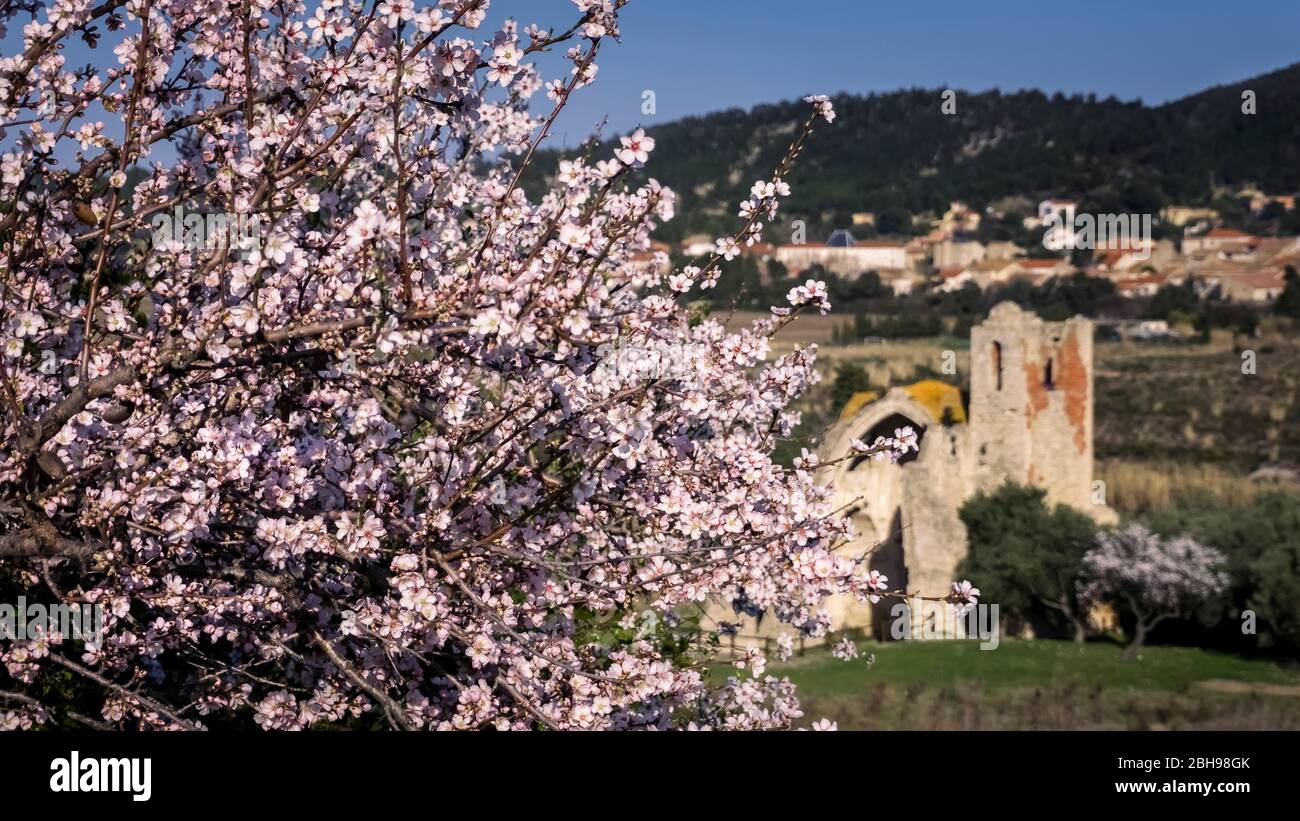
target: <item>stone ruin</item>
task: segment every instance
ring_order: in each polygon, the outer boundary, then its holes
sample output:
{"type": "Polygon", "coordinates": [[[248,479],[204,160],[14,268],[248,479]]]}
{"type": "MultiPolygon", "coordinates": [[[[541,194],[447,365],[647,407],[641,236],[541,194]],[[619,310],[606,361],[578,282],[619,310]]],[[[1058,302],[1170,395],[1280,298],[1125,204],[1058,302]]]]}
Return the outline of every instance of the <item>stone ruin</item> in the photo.
{"type": "MultiPolygon", "coordinates": [[[[995,306],[985,321],[971,330],[969,409],[956,387],[933,379],[893,388],[883,395],[859,395],[824,438],[817,454],[823,462],[841,459],[824,479],[834,485],[833,505],[844,507],[856,526],[857,538],[841,550],[855,556],[872,550],[868,566],[888,576],[889,589],[932,596],[946,596],[967,546],[967,534],[958,512],[964,502],[979,491],[992,492],[1007,481],[1045,489],[1048,505],[1067,504],[1105,523],[1116,518],[1093,485],[1093,322],[1081,317],[1050,323],[1008,301],[995,306]],[[907,424],[920,435],[919,450],[896,464],[852,456],[851,438],[871,444],[878,435],[890,436],[907,424]]],[[[832,631],[857,629],[881,639],[890,638],[890,612],[896,597],[870,606],[845,595],[831,601],[832,631]]],[[[768,620],[742,623],[738,643],[766,643],[783,630],[768,620]]],[[[911,612],[913,636],[925,628],[922,613],[911,612]]]]}

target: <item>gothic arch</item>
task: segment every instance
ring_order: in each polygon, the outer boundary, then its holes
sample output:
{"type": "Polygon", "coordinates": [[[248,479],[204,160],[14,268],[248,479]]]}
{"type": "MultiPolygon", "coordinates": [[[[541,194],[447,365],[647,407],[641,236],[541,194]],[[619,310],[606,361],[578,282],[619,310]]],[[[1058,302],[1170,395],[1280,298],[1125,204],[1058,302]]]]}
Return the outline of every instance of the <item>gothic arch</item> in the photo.
{"type": "MultiPolygon", "coordinates": [[[[893,417],[900,417],[920,434],[938,423],[929,410],[900,388],[893,388],[882,398],[867,405],[847,419],[839,422],[829,431],[826,440],[823,461],[850,456],[852,452],[851,439],[861,439],[870,445],[876,435],[893,435],[893,417]]],[[[835,475],[837,479],[855,467],[853,459],[847,459],[836,466],[835,475]]]]}

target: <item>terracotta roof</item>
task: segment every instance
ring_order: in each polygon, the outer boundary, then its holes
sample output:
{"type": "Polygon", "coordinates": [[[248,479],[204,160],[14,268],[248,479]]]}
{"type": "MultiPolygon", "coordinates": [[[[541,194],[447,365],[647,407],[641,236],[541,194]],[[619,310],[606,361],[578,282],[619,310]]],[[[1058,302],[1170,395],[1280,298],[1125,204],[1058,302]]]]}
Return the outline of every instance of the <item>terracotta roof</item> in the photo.
{"type": "Polygon", "coordinates": [[[1284,283],[1284,278],[1281,270],[1269,269],[1261,270],[1247,271],[1234,274],[1225,277],[1228,281],[1254,288],[1273,288],[1282,287],[1284,283]]]}
{"type": "Polygon", "coordinates": [[[1253,239],[1253,236],[1245,232],[1234,229],[1220,228],[1214,228],[1203,236],[1213,238],[1228,238],[1253,239]]]}
{"type": "Polygon", "coordinates": [[[1150,274],[1126,277],[1115,280],[1116,287],[1122,289],[1135,287],[1147,284],[1163,284],[1169,281],[1169,277],[1164,274],[1150,274]]]}
{"type": "Polygon", "coordinates": [[[1205,274],[1224,275],[1228,276],[1260,269],[1256,263],[1213,258],[1204,265],[1192,271],[1197,275],[1205,274]]]}
{"type": "Polygon", "coordinates": [[[1297,240],[1295,237],[1270,237],[1266,238],[1261,238],[1256,245],[1256,250],[1261,253],[1268,254],[1292,253],[1298,249],[1297,240]]]}

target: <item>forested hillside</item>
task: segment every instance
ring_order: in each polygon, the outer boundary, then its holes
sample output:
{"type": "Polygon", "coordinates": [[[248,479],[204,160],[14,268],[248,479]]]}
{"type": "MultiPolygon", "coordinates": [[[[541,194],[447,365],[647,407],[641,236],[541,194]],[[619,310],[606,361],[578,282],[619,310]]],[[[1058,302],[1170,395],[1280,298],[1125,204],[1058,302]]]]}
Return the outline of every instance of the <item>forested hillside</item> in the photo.
{"type": "MultiPolygon", "coordinates": [[[[941,112],[942,90],[909,90],[863,96],[841,95],[833,98],[838,120],[814,134],[791,179],[794,190],[786,215],[807,220],[810,239],[818,239],[832,227],[850,224],[852,212],[875,211],[881,234],[908,234],[913,214],[944,209],[954,199],[980,208],[1009,196],[1081,196],[1087,209],[1115,212],[1155,212],[1168,203],[1209,204],[1217,187],[1255,183],[1272,194],[1300,190],[1300,63],[1269,74],[1209,90],[1159,107],[1088,96],[1047,95],[1037,92],[957,94],[955,114],[941,112]],[[1254,90],[1257,114],[1242,113],[1242,90],[1254,90]]],[[[679,217],[659,232],[670,241],[699,231],[714,233],[731,224],[736,206],[755,179],[768,176],[780,157],[797,122],[806,116],[806,103],[792,101],[687,118],[647,129],[658,143],[647,172],[679,192],[679,217]]],[[[1238,204],[1221,199],[1215,202],[1231,223],[1238,204]]],[[[549,174],[560,154],[548,151],[538,168],[549,174]]],[[[597,143],[595,156],[609,156],[611,146],[597,143]]]]}

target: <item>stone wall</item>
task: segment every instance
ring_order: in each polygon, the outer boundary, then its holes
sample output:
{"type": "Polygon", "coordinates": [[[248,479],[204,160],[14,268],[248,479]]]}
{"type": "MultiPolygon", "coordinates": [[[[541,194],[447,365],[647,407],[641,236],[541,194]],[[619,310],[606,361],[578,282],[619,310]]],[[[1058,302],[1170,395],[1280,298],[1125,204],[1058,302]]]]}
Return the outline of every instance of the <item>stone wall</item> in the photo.
{"type": "MultiPolygon", "coordinates": [[[[956,577],[956,569],[967,550],[967,534],[958,512],[962,502],[972,494],[972,461],[968,428],[962,424],[948,427],[936,426],[927,431],[926,445],[917,461],[900,468],[904,502],[902,509],[903,557],[907,567],[906,590],[928,596],[945,596],[956,577]]],[[[921,631],[920,613],[912,612],[912,634],[921,631]]]]}

